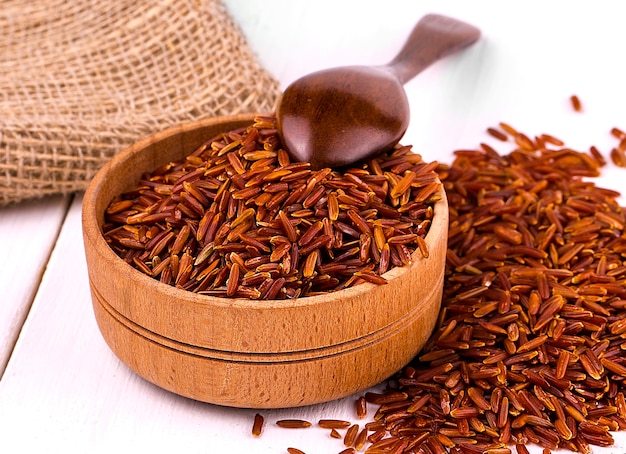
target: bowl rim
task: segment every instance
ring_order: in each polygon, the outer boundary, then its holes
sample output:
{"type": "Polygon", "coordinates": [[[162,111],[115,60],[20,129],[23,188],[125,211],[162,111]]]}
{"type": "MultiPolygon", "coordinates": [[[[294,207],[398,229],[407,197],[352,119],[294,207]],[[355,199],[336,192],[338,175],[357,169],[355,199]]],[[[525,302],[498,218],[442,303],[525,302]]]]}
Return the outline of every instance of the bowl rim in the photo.
{"type": "MultiPolygon", "coordinates": [[[[193,129],[216,125],[226,122],[251,122],[255,117],[272,115],[271,114],[244,114],[214,117],[173,126],[145,137],[119,152],[99,170],[89,184],[84,194],[82,212],[83,232],[91,239],[98,250],[108,261],[125,265],[130,273],[147,285],[157,284],[158,289],[173,298],[184,294],[186,300],[202,304],[208,304],[227,307],[240,306],[245,309],[260,310],[288,308],[316,305],[332,299],[338,299],[345,295],[359,295],[367,293],[379,285],[367,282],[358,285],[327,293],[290,299],[272,299],[258,300],[242,298],[225,298],[191,292],[159,281],[138,270],[122,260],[106,242],[102,233],[102,226],[98,221],[100,214],[96,211],[97,201],[105,181],[111,173],[121,166],[133,155],[142,151],[148,145],[193,129]],[[98,232],[97,236],[92,234],[98,232]]],[[[430,249],[443,233],[447,236],[449,214],[445,191],[443,187],[437,193],[439,199],[434,203],[432,222],[424,239],[430,249]]],[[[384,274],[388,285],[425,260],[417,248],[412,255],[412,262],[409,266],[393,267],[384,274]]],[[[111,201],[107,200],[105,207],[111,201]]],[[[194,150],[189,150],[187,154],[194,150]]]]}

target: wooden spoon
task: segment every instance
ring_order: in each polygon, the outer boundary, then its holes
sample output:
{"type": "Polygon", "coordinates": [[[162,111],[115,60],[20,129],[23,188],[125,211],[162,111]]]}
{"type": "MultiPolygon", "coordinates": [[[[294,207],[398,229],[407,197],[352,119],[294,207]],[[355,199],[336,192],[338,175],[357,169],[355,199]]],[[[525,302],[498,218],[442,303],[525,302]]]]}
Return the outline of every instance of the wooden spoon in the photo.
{"type": "Polygon", "coordinates": [[[336,167],[351,164],[391,148],[399,142],[409,125],[409,104],[402,85],[436,61],[477,41],[480,36],[480,30],[473,26],[445,16],[431,14],[423,17],[416,26],[399,54],[385,66],[351,66],[327,69],[304,76],[287,87],[277,108],[277,120],[279,132],[285,148],[295,160],[311,162],[313,168],[336,167]]]}

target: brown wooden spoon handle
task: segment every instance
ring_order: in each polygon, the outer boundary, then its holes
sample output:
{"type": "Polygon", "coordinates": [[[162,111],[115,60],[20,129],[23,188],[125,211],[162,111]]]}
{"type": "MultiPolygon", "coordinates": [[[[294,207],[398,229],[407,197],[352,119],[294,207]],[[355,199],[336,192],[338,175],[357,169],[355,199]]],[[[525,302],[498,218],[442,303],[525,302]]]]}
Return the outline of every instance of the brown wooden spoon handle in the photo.
{"type": "Polygon", "coordinates": [[[404,46],[395,58],[386,66],[392,70],[403,85],[433,63],[446,56],[462,49],[472,44],[480,38],[480,29],[466,23],[446,16],[430,14],[425,16],[418,22],[404,46]]]}

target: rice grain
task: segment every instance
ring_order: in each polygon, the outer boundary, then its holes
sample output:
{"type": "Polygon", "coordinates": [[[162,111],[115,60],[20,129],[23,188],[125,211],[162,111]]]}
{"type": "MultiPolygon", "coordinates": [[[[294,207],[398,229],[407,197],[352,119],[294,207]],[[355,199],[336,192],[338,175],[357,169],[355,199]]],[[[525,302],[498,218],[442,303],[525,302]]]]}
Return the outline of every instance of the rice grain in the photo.
{"type": "Polygon", "coordinates": [[[424,163],[419,155],[411,153],[410,147],[398,147],[342,172],[329,169],[311,170],[309,162],[292,162],[281,148],[273,118],[258,118],[249,127],[219,135],[207,141],[185,159],[168,163],[141,177],[139,182],[110,203],[105,212],[104,238],[118,255],[136,269],[165,283],[185,290],[221,297],[244,297],[256,299],[293,298],[333,291],[362,283],[385,284],[383,274],[392,268],[411,264],[413,253],[419,248],[423,257],[429,256],[425,239],[433,214],[432,206],[441,187],[435,172],[438,162],[424,163]],[[358,252],[359,263],[355,263],[355,241],[360,241],[358,252]]]}
{"type": "Polygon", "coordinates": [[[308,421],[299,419],[285,419],[276,421],[276,425],[282,428],[296,429],[301,428],[306,428],[311,427],[312,424],[308,421]]]}
{"type": "Polygon", "coordinates": [[[263,416],[257,413],[254,417],[254,420],[251,432],[253,436],[258,437],[261,435],[264,423],[264,419],[263,416]]]}
{"type": "MultiPolygon", "coordinates": [[[[580,153],[565,147],[561,140],[544,133],[532,139],[509,126],[499,126],[514,139],[513,151],[501,156],[491,147],[459,151],[453,164],[438,169],[447,194],[451,213],[443,302],[438,325],[420,355],[388,383],[388,389],[381,394],[366,393],[367,401],[380,406],[374,417],[385,426],[369,436],[373,452],[388,452],[403,444],[416,443],[415,452],[486,453],[509,453],[513,444],[519,454],[527,454],[526,444],[535,443],[547,451],[567,449],[590,454],[592,445],[607,446],[613,443],[611,431],[626,428],[626,400],[622,388],[626,375],[626,362],[622,358],[626,343],[622,338],[626,332],[626,241],[624,233],[626,210],[617,203],[618,193],[595,186],[587,177],[597,176],[601,161],[591,153],[580,153]]],[[[502,141],[501,130],[487,132],[502,141]]],[[[616,130],[612,133],[621,141],[623,136],[616,130]]]]}

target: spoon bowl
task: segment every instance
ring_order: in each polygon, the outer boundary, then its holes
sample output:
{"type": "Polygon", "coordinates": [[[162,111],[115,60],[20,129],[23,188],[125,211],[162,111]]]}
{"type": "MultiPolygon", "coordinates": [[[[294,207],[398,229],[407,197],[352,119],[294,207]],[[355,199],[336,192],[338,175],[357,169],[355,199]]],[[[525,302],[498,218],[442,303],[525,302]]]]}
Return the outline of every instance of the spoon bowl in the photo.
{"type": "Polygon", "coordinates": [[[295,81],[285,89],[277,110],[278,129],[284,146],[296,161],[308,161],[316,168],[344,166],[367,158],[389,149],[398,143],[406,131],[410,119],[409,105],[403,85],[434,62],[475,42],[480,36],[480,30],[473,26],[445,16],[430,14],[419,21],[399,54],[385,66],[348,66],[324,70],[307,75],[295,81]]]}

